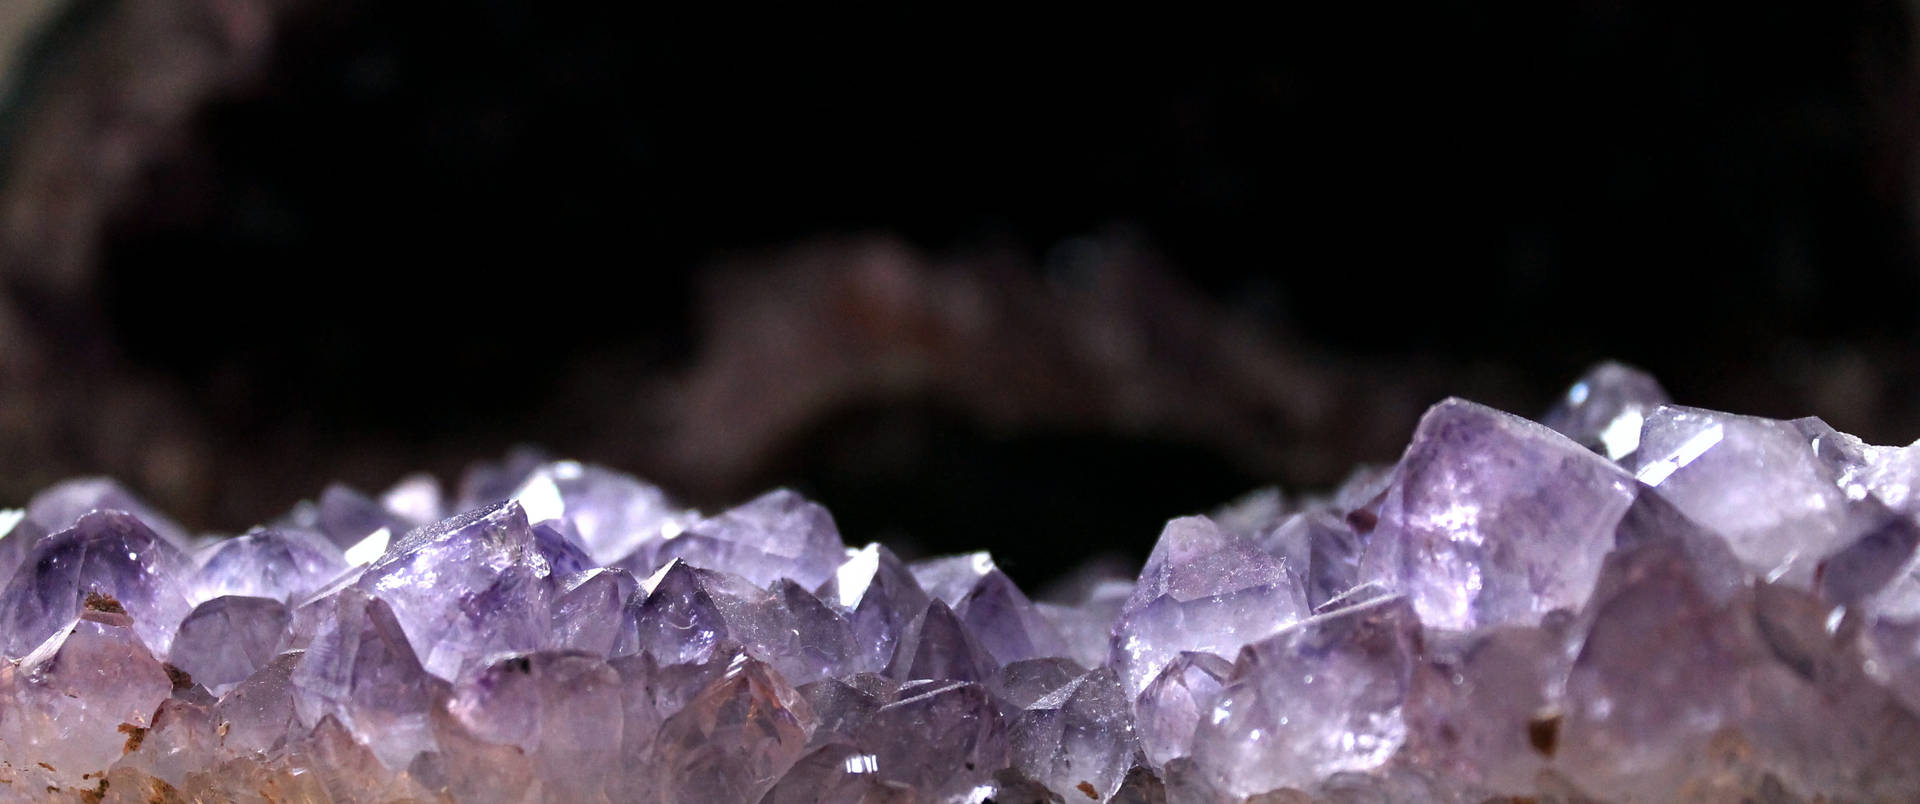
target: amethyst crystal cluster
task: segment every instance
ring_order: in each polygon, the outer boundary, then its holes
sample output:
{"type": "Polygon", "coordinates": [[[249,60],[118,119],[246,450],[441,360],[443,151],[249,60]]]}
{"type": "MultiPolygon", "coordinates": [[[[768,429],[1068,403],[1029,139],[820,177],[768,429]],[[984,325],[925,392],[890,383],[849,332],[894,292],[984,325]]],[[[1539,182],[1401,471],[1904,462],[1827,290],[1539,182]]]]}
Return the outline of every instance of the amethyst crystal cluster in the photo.
{"type": "Polygon", "coordinates": [[[781,490],[710,517],[678,507],[657,488],[602,468],[520,455],[471,471],[451,495],[427,478],[408,479],[376,499],[336,486],[270,525],[235,538],[196,537],[108,481],[65,482],[0,517],[0,790],[19,800],[805,802],[1465,800],[1518,796],[1563,800],[1893,800],[1920,794],[1919,448],[1871,447],[1814,419],[1778,421],[1670,405],[1650,377],[1608,364],[1584,378],[1538,423],[1457,399],[1430,408],[1397,466],[1359,471],[1333,494],[1294,501],[1260,493],[1212,514],[1171,520],[1137,578],[1085,576],[1059,599],[1033,600],[981,553],[905,562],[883,546],[848,547],[823,507],[781,490]]]}

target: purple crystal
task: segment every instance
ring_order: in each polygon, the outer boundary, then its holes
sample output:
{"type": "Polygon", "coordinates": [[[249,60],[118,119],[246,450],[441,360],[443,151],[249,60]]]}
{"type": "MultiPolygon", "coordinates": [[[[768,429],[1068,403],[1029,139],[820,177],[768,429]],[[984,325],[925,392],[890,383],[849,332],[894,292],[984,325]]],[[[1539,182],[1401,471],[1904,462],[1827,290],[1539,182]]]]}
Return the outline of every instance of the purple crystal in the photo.
{"type": "Polygon", "coordinates": [[[177,548],[185,549],[191,540],[186,530],[177,523],[160,513],[114,480],[102,477],[69,479],[46,489],[34,496],[27,506],[27,517],[48,533],[63,531],[73,527],[85,514],[97,510],[121,511],[130,514],[177,548]]]}
{"type": "Polygon", "coordinates": [[[447,684],[430,676],[417,658],[395,614],[384,601],[351,587],[330,598],[333,615],[324,622],[290,676],[295,690],[296,711],[301,722],[316,723],[327,715],[335,718],[369,746],[387,768],[404,768],[418,752],[432,747],[429,714],[447,684]]]}
{"type": "Polygon", "coordinates": [[[569,578],[554,601],[551,615],[553,648],[579,651],[610,658],[623,639],[629,629],[632,623],[625,615],[626,602],[637,592],[640,584],[627,573],[618,569],[602,568],[569,578]]]}
{"type": "Polygon", "coordinates": [[[1156,767],[1165,767],[1172,759],[1190,755],[1194,732],[1202,718],[1212,709],[1213,702],[1232,670],[1232,663],[1213,654],[1198,652],[1183,652],[1165,666],[1141,693],[1135,703],[1139,741],[1146,758],[1156,767]]]}
{"type": "Polygon", "coordinates": [[[845,559],[844,546],[831,516],[824,508],[789,490],[776,490],[711,518],[692,524],[683,532],[660,542],[654,552],[654,567],[676,558],[698,567],[723,570],[745,577],[761,588],[784,576],[812,590],[827,581],[845,559]]]}
{"type": "Polygon", "coordinates": [[[295,711],[295,692],[292,675],[305,654],[299,651],[290,651],[276,656],[221,697],[213,712],[223,749],[235,754],[268,754],[285,742],[298,724],[295,711]]]}
{"type": "Polygon", "coordinates": [[[277,600],[255,597],[224,596],[211,599],[199,605],[184,619],[172,644],[171,664],[188,673],[194,681],[217,695],[251,676],[277,654],[286,641],[290,615],[284,604],[277,600]]]}
{"type": "Polygon", "coordinates": [[[894,655],[886,671],[889,676],[899,680],[952,680],[983,683],[993,676],[998,665],[943,600],[933,600],[918,618],[912,622],[896,644],[894,655]]]}
{"type": "Polygon", "coordinates": [[[596,565],[611,564],[664,537],[677,535],[692,517],[672,504],[660,489],[611,470],[571,461],[559,461],[540,465],[529,474],[509,496],[521,502],[532,522],[565,522],[579,538],[596,565]]]}
{"type": "Polygon", "coordinates": [[[858,745],[874,756],[875,767],[885,780],[906,785],[934,801],[957,800],[989,782],[995,770],[1008,767],[1010,757],[1003,720],[986,689],[977,684],[955,681],[919,681],[903,686],[896,700],[879,708],[858,745]]]}
{"type": "Polygon", "coordinates": [[[189,610],[185,583],[192,571],[191,561],[132,514],[108,510],[85,514],[69,529],[38,541],[0,595],[0,635],[6,656],[20,656],[32,650],[78,616],[88,596],[110,596],[133,617],[133,629],[154,653],[165,656],[179,623],[189,610]]]}
{"type": "Polygon", "coordinates": [[[535,653],[501,659],[453,687],[446,709],[468,734],[487,743],[515,748],[530,759],[546,797],[562,800],[584,800],[604,792],[617,792],[617,787],[606,789],[617,771],[623,737],[623,719],[605,715],[621,710],[621,677],[600,658],[567,653],[535,653]]]}
{"type": "Polygon", "coordinates": [[[815,724],[809,704],[769,666],[744,657],[661,726],[650,753],[649,775],[660,787],[664,801],[756,801],[772,787],[802,755],[815,724]]]}
{"type": "Polygon", "coordinates": [[[819,589],[819,598],[846,612],[856,648],[860,653],[858,668],[871,672],[882,671],[891,658],[893,643],[926,607],[929,599],[908,569],[889,549],[877,544],[870,544],[851,555],[819,589]]]}
{"type": "Polygon", "coordinates": [[[33,785],[90,786],[86,780],[101,773],[123,753],[129,729],[145,729],[173,686],[165,670],[147,649],[127,613],[89,607],[17,662],[0,666],[0,702],[4,702],[4,717],[0,717],[0,760],[27,778],[14,779],[18,790],[45,771],[44,780],[31,781],[33,785]]]}
{"type": "Polygon", "coordinates": [[[1134,757],[1135,745],[1131,709],[1117,677],[1110,668],[1101,668],[1085,674],[1026,706],[1013,719],[1009,727],[1009,742],[1016,769],[1061,797],[1080,795],[1101,801],[1116,793],[1134,757]]]}
{"type": "Polygon", "coordinates": [[[1112,632],[1111,663],[1121,673],[1129,698],[1137,696],[1154,676],[1183,651],[1201,651],[1227,655],[1296,621],[1307,613],[1304,591],[1296,574],[1246,540],[1224,533],[1205,517],[1186,517],[1169,522],[1149,558],[1137,584],[1112,632]]]}
{"type": "Polygon", "coordinates": [[[1636,496],[1634,480],[1617,466],[1540,425],[1455,398],[1434,406],[1423,416],[1385,498],[1362,560],[1362,575],[1406,594],[1424,624],[1457,630],[1504,623],[1535,623],[1550,610],[1578,608],[1591,592],[1603,558],[1612,547],[1615,525],[1636,496]]]}
{"type": "Polygon", "coordinates": [[[205,600],[224,595],[237,595],[272,598],[287,601],[302,598],[333,580],[348,569],[345,559],[334,545],[315,532],[295,529],[259,530],[219,542],[204,557],[191,585],[195,600],[205,600]]]}
{"type": "Polygon", "coordinates": [[[1384,765],[1405,742],[1407,729],[1403,714],[1420,625],[1409,603],[1400,598],[1388,598],[1307,620],[1275,636],[1247,647],[1236,662],[1233,673],[1193,737],[1193,759],[1217,788],[1241,797],[1287,788],[1308,789],[1336,773],[1373,770],[1384,765]]]}
{"type": "MultiPolygon", "coordinates": [[[[518,504],[510,501],[470,511],[447,520],[412,531],[372,562],[353,584],[356,588],[384,599],[418,651],[428,657],[457,629],[475,630],[475,614],[492,614],[447,604],[472,599],[495,588],[503,573],[516,567],[540,577],[548,575],[548,566],[536,548],[532,530],[518,504]]],[[[459,662],[451,657],[433,661],[436,668],[447,669],[459,662]]]]}
{"type": "Polygon", "coordinates": [[[1861,535],[1860,509],[1841,487],[1833,467],[1817,456],[1803,427],[1795,423],[1666,405],[1655,410],[1646,421],[1636,462],[1637,477],[1695,521],[1719,533],[1752,574],[1810,586],[1817,563],[1861,535]]]}

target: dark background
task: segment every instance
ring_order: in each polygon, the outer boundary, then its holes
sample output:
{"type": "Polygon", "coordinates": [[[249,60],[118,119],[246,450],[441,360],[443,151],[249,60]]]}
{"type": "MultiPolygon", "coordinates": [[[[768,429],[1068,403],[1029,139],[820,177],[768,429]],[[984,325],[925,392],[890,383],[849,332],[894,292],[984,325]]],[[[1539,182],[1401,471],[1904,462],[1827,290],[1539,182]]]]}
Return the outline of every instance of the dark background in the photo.
{"type": "Polygon", "coordinates": [[[708,509],[783,483],[822,498],[853,542],[886,537],[928,552],[989,547],[1026,582],[1094,552],[1141,556],[1163,520],[1274,482],[1295,491],[1332,485],[1355,463],[1391,461],[1423,406],[1452,393],[1533,415],[1592,361],[1613,356],[1653,370],[1681,402],[1772,415],[1816,415],[1876,441],[1905,443],[1920,433],[1911,348],[1920,332],[1914,197],[1920,102],[1912,13],[1902,2],[1434,4],[1295,9],[1264,20],[892,14],[720,15],[523,2],[164,3],[62,3],[29,40],[0,129],[0,505],[71,473],[114,473],[199,527],[238,530],[339,478],[373,490],[421,467],[452,481],[463,464],[526,442],[637,472],[708,509]]]}

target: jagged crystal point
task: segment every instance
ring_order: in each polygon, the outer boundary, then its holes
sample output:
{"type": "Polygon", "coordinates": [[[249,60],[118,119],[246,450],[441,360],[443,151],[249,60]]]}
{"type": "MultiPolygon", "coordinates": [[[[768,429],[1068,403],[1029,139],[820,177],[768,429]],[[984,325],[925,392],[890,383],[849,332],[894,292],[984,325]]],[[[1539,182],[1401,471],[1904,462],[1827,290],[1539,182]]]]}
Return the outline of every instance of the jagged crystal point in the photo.
{"type": "Polygon", "coordinates": [[[1141,570],[1096,559],[1044,594],[1030,596],[980,551],[907,563],[879,544],[849,551],[823,506],[779,490],[708,518],[676,508],[658,488],[615,472],[523,450],[470,472],[451,496],[428,476],[410,476],[376,498],[338,485],[264,528],[233,539],[194,538],[107,480],[70,481],[0,516],[0,705],[0,786],[46,800],[977,802],[985,801],[1234,802],[1246,800],[1906,800],[1920,779],[1920,446],[1874,447],[1814,419],[1779,421],[1672,406],[1646,375],[1608,363],[1592,369],[1539,424],[1455,399],[1428,410],[1398,465],[1361,468],[1326,495],[1258,491],[1205,516],[1169,520],[1141,570]]]}

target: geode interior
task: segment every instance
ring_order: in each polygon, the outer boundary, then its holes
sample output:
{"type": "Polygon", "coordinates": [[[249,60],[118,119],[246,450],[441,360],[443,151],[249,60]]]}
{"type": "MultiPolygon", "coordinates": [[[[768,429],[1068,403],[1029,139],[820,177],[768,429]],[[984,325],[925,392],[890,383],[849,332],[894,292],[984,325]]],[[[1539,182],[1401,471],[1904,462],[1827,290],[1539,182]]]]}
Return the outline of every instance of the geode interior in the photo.
{"type": "Polygon", "coordinates": [[[880,544],[848,548],[827,509],[782,489],[711,516],[679,507],[657,487],[604,468],[522,454],[470,470],[452,493],[419,475],[376,497],[338,486],[243,537],[194,536],[108,480],[71,480],[0,516],[0,778],[8,797],[28,800],[802,802],[1242,801],[1250,797],[1470,801],[1506,796],[1607,800],[1898,799],[1920,792],[1920,494],[1920,447],[1873,447],[1813,419],[1781,421],[1675,406],[1649,376],[1609,363],[1584,376],[1539,423],[1454,398],[1429,408],[1397,466],[1361,469],[1331,494],[1290,499],[1270,489],[1212,513],[1170,520],[1137,578],[1082,573],[1066,599],[1033,600],[981,553],[905,562],[880,544]]]}

